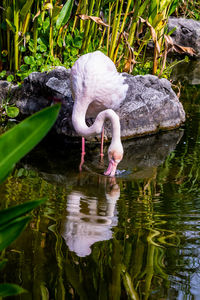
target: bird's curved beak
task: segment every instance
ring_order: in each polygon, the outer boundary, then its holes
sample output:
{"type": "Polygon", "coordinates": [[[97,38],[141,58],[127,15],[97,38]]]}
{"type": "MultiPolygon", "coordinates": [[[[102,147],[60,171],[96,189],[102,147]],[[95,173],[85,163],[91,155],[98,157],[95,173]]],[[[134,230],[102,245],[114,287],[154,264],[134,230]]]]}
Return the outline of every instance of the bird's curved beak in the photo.
{"type": "Polygon", "coordinates": [[[114,175],[115,177],[115,174],[118,163],[116,162],[112,159],[109,161],[109,164],[107,169],[104,173],[104,175],[113,177],[114,175]]]}

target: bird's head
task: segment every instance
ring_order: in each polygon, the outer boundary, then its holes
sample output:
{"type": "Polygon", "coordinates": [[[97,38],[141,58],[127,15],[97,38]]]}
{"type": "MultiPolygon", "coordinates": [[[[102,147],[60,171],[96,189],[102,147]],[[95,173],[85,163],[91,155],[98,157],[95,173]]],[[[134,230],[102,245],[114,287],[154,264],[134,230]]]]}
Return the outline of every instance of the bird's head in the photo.
{"type": "Polygon", "coordinates": [[[111,176],[111,177],[115,176],[116,171],[117,167],[117,166],[122,159],[123,157],[123,149],[124,148],[120,147],[121,149],[116,150],[112,150],[108,151],[109,164],[107,169],[104,173],[104,175],[111,176]]]}

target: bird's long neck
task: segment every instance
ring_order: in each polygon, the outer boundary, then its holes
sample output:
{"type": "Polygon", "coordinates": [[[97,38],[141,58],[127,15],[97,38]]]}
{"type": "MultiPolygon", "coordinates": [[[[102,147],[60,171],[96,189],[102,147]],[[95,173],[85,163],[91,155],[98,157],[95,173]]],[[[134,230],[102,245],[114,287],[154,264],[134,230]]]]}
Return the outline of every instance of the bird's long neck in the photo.
{"type": "Polygon", "coordinates": [[[95,121],[91,127],[87,126],[85,119],[86,113],[88,106],[84,106],[83,101],[81,104],[79,101],[75,101],[73,109],[72,118],[73,126],[76,131],[80,136],[89,137],[97,135],[101,133],[102,129],[105,119],[110,119],[112,126],[112,143],[116,142],[120,142],[121,144],[120,137],[120,124],[118,115],[111,109],[107,109],[99,113],[96,118],[95,121]]]}

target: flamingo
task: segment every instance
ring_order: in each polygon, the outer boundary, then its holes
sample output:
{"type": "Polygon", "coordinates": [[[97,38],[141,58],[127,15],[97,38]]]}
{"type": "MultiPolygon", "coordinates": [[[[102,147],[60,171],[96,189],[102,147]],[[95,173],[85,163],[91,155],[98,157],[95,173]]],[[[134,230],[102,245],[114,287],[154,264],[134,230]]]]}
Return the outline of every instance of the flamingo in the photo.
{"type": "Polygon", "coordinates": [[[72,94],[74,101],[72,116],[72,122],[75,130],[82,138],[82,158],[84,157],[85,149],[84,138],[89,138],[98,135],[102,132],[105,119],[110,119],[112,127],[112,138],[111,143],[108,149],[108,154],[109,164],[107,169],[104,173],[104,175],[115,177],[117,166],[123,157],[123,149],[121,141],[119,116],[113,111],[117,109],[126,96],[126,93],[128,89],[128,85],[124,83],[124,79],[121,74],[117,72],[115,65],[110,58],[109,58],[100,51],[97,51],[81,56],[73,65],[70,76],[71,82],[72,94]],[[87,126],[85,118],[88,117],[96,118],[92,126],[87,126]]]}

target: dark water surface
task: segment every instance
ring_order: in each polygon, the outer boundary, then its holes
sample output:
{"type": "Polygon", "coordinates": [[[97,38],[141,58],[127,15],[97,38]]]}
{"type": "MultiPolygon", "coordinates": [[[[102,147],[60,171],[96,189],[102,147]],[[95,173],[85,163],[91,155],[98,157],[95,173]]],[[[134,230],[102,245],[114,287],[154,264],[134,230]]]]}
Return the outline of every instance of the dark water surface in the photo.
{"type": "Polygon", "coordinates": [[[60,145],[46,141],[41,144],[18,164],[13,174],[0,188],[1,203],[0,209],[30,200],[47,197],[46,204],[35,210],[32,215],[32,221],[17,241],[10,246],[4,254],[9,261],[0,276],[3,281],[19,284],[30,292],[12,299],[59,299],[200,299],[200,168],[199,164],[200,150],[200,85],[192,85],[186,84],[182,90],[181,100],[187,113],[187,122],[182,128],[148,137],[124,142],[125,156],[119,167],[122,172],[113,180],[101,175],[108,162],[105,155],[105,164],[99,162],[99,147],[88,147],[83,170],[80,174],[78,168],[80,158],[79,145],[60,145]]]}

